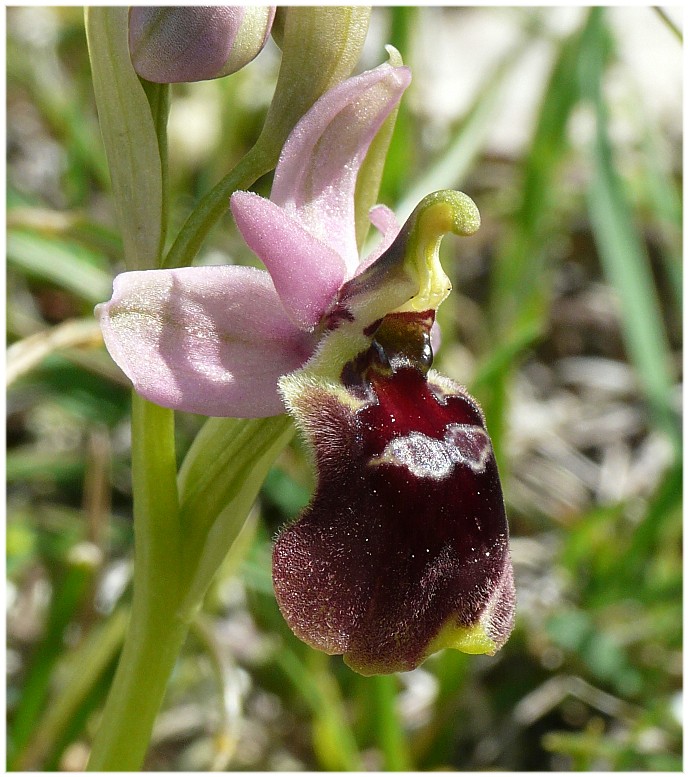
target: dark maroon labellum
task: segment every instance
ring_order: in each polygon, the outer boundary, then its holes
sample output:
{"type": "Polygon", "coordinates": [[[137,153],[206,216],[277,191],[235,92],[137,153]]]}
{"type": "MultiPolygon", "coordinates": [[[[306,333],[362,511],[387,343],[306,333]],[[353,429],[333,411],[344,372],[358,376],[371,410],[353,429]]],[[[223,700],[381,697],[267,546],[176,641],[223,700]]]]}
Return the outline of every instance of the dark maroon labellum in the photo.
{"type": "Polygon", "coordinates": [[[363,401],[357,410],[324,389],[312,397],[318,421],[308,425],[315,449],[319,477],[315,496],[299,520],[281,532],[274,549],[273,574],[278,603],[291,627],[300,638],[330,653],[344,653],[348,664],[364,675],[415,668],[427,655],[441,631],[481,625],[496,649],[505,641],[512,627],[514,592],[508,546],[508,530],[497,468],[481,409],[459,386],[430,373],[429,333],[434,313],[387,315],[375,333],[370,348],[347,365],[341,378],[351,394],[363,401]]]}

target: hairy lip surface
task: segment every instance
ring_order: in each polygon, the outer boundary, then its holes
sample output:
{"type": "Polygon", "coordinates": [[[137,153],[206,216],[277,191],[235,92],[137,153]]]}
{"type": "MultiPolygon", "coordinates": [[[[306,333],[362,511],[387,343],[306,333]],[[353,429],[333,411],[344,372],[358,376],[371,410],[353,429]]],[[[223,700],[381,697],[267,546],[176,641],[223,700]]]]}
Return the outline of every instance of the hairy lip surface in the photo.
{"type": "Polygon", "coordinates": [[[478,405],[459,387],[448,393],[449,381],[434,386],[431,377],[410,365],[386,374],[372,369],[369,375],[369,400],[355,411],[324,391],[309,398],[317,408],[318,422],[311,427],[319,474],[317,492],[300,519],[283,531],[276,542],[273,559],[273,576],[279,605],[295,634],[328,653],[344,653],[347,664],[364,673],[406,670],[418,665],[427,655],[431,644],[445,627],[470,628],[487,616],[486,635],[499,647],[512,629],[513,588],[508,548],[508,530],[496,464],[478,405]]]}

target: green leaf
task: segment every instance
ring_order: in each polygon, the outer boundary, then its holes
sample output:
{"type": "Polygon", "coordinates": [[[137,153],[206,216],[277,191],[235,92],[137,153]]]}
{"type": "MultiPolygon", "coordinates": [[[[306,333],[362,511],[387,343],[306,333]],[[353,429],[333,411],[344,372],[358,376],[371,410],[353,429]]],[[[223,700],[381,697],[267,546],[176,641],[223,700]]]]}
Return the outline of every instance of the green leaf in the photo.
{"type": "Polygon", "coordinates": [[[148,99],[131,63],[128,45],[128,6],[117,7],[92,7],[86,9],[86,29],[93,82],[102,135],[111,176],[114,199],[124,244],[125,262],[129,270],[158,267],[162,245],[163,191],[162,165],[156,129],[148,99]]]}
{"type": "Polygon", "coordinates": [[[258,419],[211,418],[207,421],[195,439],[179,471],[180,517],[184,539],[183,548],[185,574],[188,580],[182,611],[195,609],[213,577],[242,528],[252,505],[274,460],[293,435],[293,424],[287,415],[258,419]]]}
{"type": "Polygon", "coordinates": [[[112,291],[112,281],[110,273],[102,266],[98,256],[88,251],[75,242],[42,237],[29,230],[12,230],[7,233],[7,258],[10,265],[32,278],[53,284],[74,294],[83,300],[93,305],[108,298],[112,291]]]}

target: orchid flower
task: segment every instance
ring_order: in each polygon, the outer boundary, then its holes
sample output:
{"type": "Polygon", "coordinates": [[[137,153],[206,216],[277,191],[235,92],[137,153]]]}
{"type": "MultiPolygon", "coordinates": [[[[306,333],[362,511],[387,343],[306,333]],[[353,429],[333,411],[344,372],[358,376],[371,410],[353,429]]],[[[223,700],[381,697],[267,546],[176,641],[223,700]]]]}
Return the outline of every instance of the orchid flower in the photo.
{"type": "MultiPolygon", "coordinates": [[[[270,272],[243,266],[196,267],[123,273],[115,278],[113,299],[97,309],[107,349],[141,395],[162,406],[210,416],[261,417],[284,413],[284,405],[278,393],[278,378],[302,366],[312,356],[320,339],[327,314],[343,282],[355,274],[359,264],[354,227],[354,190],[357,173],[371,142],[384,121],[397,104],[411,77],[407,68],[387,64],[347,80],[325,94],[296,126],[286,143],[275,172],[270,201],[248,192],[234,192],[230,205],[240,231],[270,272]]],[[[387,243],[399,227],[390,211],[378,207],[372,220],[384,230],[387,243]]]]}
{"type": "Polygon", "coordinates": [[[298,520],[280,532],[273,553],[273,576],[278,605],[296,636],[329,654],[343,654],[347,664],[362,675],[412,669],[437,650],[448,646],[471,653],[494,653],[506,640],[513,626],[514,589],[506,517],[496,463],[481,409],[463,388],[432,370],[432,329],[437,308],[452,287],[439,262],[439,246],[444,233],[471,235],[479,226],[478,210],[467,196],[447,190],[425,197],[401,230],[390,210],[378,205],[369,216],[383,236],[374,252],[360,261],[356,242],[354,196],[357,174],[371,142],[410,82],[408,69],[389,63],[347,80],[324,95],[293,129],[277,165],[270,200],[248,192],[234,192],[230,206],[240,232],[268,270],[234,266],[131,272],[117,276],[111,301],[97,308],[107,348],[141,395],[164,406],[210,415],[261,417],[289,410],[312,450],[318,477],[314,498],[298,520]]]}

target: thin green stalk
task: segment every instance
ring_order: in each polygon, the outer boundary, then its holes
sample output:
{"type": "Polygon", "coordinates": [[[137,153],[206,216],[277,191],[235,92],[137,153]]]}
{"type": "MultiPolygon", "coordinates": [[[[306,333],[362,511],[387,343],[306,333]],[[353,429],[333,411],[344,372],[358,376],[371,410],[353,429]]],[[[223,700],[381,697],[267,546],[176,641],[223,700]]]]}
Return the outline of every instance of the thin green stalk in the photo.
{"type": "MultiPolygon", "coordinates": [[[[152,404],[133,393],[132,408],[132,464],[135,540],[134,590],[130,622],[119,664],[94,742],[88,769],[93,770],[138,770],[142,765],[167,682],[189,626],[178,614],[181,591],[181,534],[176,476],[173,411],[152,404]]],[[[167,150],[166,127],[169,105],[169,87],[141,82],[133,69],[128,52],[128,9],[88,9],[86,23],[95,93],[129,270],[160,266],[166,226],[167,206],[167,150]]]]}
{"type": "Polygon", "coordinates": [[[395,208],[400,223],[404,222],[422,198],[433,191],[445,188],[462,189],[465,180],[479,154],[483,151],[486,137],[493,127],[495,114],[503,101],[506,82],[515,65],[532,46],[533,34],[528,32],[503,56],[483,81],[475,99],[460,122],[442,153],[414,177],[395,208]]]}
{"type": "Polygon", "coordinates": [[[676,38],[679,43],[683,43],[683,35],[681,29],[667,13],[665,10],[658,6],[652,6],[655,12],[670,31],[676,38]]]}
{"type": "Polygon", "coordinates": [[[186,221],[168,252],[162,265],[166,268],[183,267],[191,264],[206,237],[212,228],[228,210],[230,195],[236,190],[249,188],[257,180],[272,169],[276,161],[257,151],[255,145],[240,161],[234,169],[229,173],[209,192],[205,195],[186,221]]]}
{"type": "Polygon", "coordinates": [[[167,682],[188,629],[188,624],[179,617],[181,549],[174,444],[174,411],[155,406],[133,393],[132,408],[132,453],[135,541],[134,592],[131,617],[122,655],[94,742],[88,768],[92,771],[139,770],[143,762],[156,716],[162,702],[167,682]]]}
{"type": "Polygon", "coordinates": [[[284,645],[276,657],[277,664],[293,684],[299,694],[308,705],[313,715],[312,735],[315,754],[323,770],[330,771],[361,771],[362,763],[356,738],[345,713],[339,685],[329,669],[329,657],[322,653],[314,651],[309,652],[307,665],[293,650],[284,645]]]}
{"type": "MultiPolygon", "coordinates": [[[[558,198],[556,194],[557,174],[568,147],[566,127],[579,98],[575,70],[580,54],[582,31],[576,30],[562,41],[543,96],[531,145],[523,166],[521,200],[513,219],[513,225],[497,252],[494,273],[490,291],[490,315],[495,341],[509,341],[526,345],[532,332],[541,330],[549,310],[552,274],[547,247],[552,227],[551,223],[558,198]]],[[[509,386],[513,370],[523,352],[513,351],[511,363],[504,363],[503,368],[488,385],[483,383],[478,396],[487,417],[494,450],[500,469],[504,470],[503,442],[505,434],[509,386]]]]}
{"type": "Polygon", "coordinates": [[[161,262],[165,243],[168,222],[169,206],[169,193],[168,178],[169,178],[167,125],[170,106],[170,85],[154,83],[140,79],[150,107],[157,139],[160,156],[160,166],[162,190],[160,222],[161,226],[160,233],[160,241],[158,251],[158,266],[161,262]]]}

